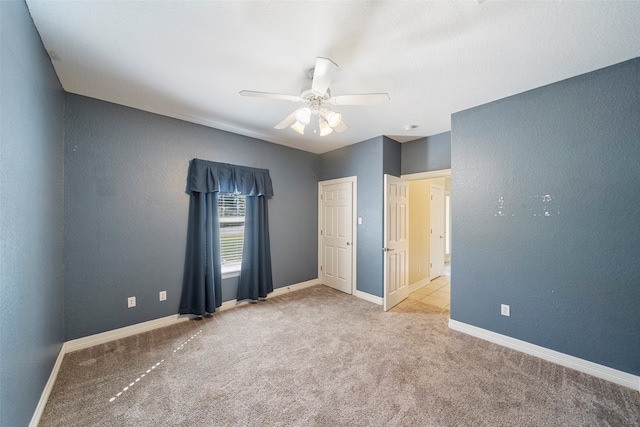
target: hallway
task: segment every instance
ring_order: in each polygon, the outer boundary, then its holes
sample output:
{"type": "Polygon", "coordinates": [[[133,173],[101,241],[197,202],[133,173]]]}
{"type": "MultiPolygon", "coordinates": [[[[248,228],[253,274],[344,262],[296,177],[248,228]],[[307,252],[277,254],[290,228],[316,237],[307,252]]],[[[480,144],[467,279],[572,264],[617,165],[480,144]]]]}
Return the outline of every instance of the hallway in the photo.
{"type": "Polygon", "coordinates": [[[445,270],[445,274],[433,280],[429,283],[414,291],[409,294],[408,299],[415,300],[428,305],[436,307],[445,311],[449,311],[450,305],[450,277],[451,265],[446,263],[445,270]]]}

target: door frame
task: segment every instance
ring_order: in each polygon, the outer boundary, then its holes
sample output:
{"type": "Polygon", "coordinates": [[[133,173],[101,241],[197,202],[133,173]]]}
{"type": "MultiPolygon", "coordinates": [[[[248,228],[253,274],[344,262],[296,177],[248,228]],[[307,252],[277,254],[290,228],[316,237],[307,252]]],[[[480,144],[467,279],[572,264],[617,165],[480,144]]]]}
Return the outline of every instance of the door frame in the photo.
{"type": "MultiPolygon", "coordinates": [[[[427,179],[438,178],[451,177],[451,169],[442,169],[433,171],[408,174],[401,175],[401,178],[408,181],[419,180],[423,180],[427,179]]],[[[445,267],[446,265],[446,254],[445,256],[445,267]]]]}
{"type": "Polygon", "coordinates": [[[436,178],[445,177],[451,177],[451,169],[442,169],[433,171],[408,174],[401,175],[401,178],[409,181],[416,180],[420,180],[436,178]]]}
{"type": "MultiPolygon", "coordinates": [[[[441,224],[443,235],[441,235],[439,239],[444,239],[446,234],[445,229],[444,207],[445,197],[445,190],[443,185],[437,184],[430,182],[429,187],[429,193],[430,197],[429,204],[430,213],[429,220],[430,224],[429,249],[429,278],[431,282],[442,274],[435,276],[433,271],[434,247],[434,239],[436,238],[433,234],[433,224],[437,222],[433,218],[433,192],[434,188],[440,189],[442,193],[441,205],[442,209],[441,216],[441,224]]],[[[445,242],[442,242],[442,267],[443,275],[446,263],[445,242]]]]}
{"type": "Polygon", "coordinates": [[[352,253],[351,290],[348,294],[355,295],[357,290],[357,284],[356,280],[357,276],[357,192],[357,176],[351,176],[342,178],[320,181],[318,183],[318,192],[317,196],[318,206],[318,224],[317,228],[318,244],[318,260],[317,265],[318,279],[318,283],[321,283],[322,273],[321,268],[323,259],[322,246],[322,241],[323,237],[320,232],[322,227],[322,200],[321,198],[323,186],[344,183],[352,183],[352,237],[352,253]]]}

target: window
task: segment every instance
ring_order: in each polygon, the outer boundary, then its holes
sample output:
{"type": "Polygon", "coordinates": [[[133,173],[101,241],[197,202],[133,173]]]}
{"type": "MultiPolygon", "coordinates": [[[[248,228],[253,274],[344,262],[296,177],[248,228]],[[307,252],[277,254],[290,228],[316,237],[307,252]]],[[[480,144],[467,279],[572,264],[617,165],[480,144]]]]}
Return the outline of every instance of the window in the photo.
{"type": "Polygon", "coordinates": [[[245,210],[245,196],[238,194],[219,193],[218,198],[219,221],[220,225],[221,260],[222,272],[226,273],[240,271],[242,259],[243,244],[244,236],[245,210]]]}

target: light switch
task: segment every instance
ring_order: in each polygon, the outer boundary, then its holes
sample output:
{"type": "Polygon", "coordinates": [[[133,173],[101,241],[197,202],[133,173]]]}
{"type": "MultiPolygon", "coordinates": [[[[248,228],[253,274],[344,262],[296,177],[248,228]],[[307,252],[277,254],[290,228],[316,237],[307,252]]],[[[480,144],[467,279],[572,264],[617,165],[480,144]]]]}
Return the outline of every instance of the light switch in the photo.
{"type": "Polygon", "coordinates": [[[362,217],[358,217],[357,223],[359,224],[357,225],[361,225],[362,223],[362,217]]]}

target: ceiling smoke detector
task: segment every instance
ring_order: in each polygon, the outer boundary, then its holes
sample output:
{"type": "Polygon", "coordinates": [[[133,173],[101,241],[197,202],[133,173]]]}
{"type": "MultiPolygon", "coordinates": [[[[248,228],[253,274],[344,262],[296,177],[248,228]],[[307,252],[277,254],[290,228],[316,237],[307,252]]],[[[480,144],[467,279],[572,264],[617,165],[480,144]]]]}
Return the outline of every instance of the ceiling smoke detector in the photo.
{"type": "Polygon", "coordinates": [[[404,125],[404,130],[407,131],[413,131],[415,130],[420,126],[415,124],[410,124],[405,126],[404,125]]]}

